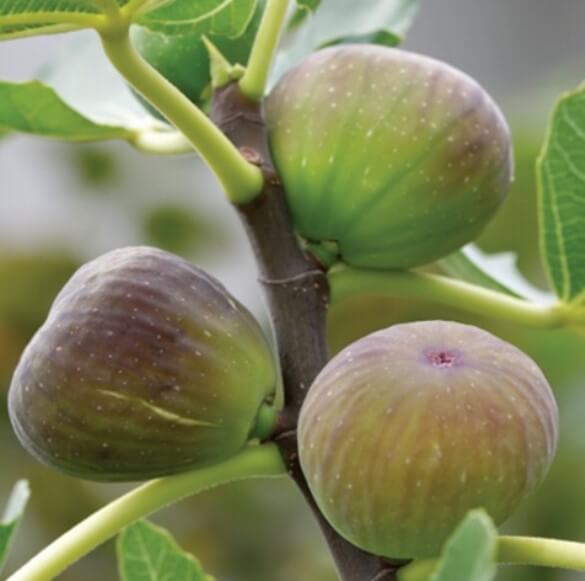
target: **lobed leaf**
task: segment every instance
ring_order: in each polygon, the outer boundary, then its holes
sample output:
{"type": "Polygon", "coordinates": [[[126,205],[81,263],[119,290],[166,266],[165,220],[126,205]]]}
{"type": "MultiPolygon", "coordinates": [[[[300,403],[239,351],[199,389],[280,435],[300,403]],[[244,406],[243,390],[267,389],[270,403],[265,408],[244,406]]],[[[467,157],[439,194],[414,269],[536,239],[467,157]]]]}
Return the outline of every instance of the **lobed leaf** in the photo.
{"type": "Polygon", "coordinates": [[[0,522],[0,573],[4,564],[15,532],[21,519],[27,504],[30,494],[29,486],[27,481],[22,480],[17,482],[13,489],[9,499],[3,516],[0,522]]]}
{"type": "Polygon", "coordinates": [[[585,86],[562,97],[557,104],[550,124],[546,141],[537,165],[537,172],[539,195],[539,211],[541,242],[541,248],[550,279],[559,298],[566,303],[585,304],[585,86]]]}
{"type": "Polygon", "coordinates": [[[191,555],[180,548],[167,530],[146,521],[141,521],[124,530],[118,537],[117,550],[119,570],[122,581],[213,581],[213,578],[205,574],[199,562],[191,555]]]}
{"type": "Polygon", "coordinates": [[[470,512],[446,543],[441,556],[430,581],[490,581],[495,577],[496,571],[497,539],[497,531],[490,517],[482,510],[475,510],[470,512]]]}
{"type": "Polygon", "coordinates": [[[179,34],[213,34],[235,38],[242,35],[248,26],[254,14],[258,0],[199,0],[195,3],[191,0],[173,0],[139,17],[136,22],[145,27],[168,35],[179,34]]]}

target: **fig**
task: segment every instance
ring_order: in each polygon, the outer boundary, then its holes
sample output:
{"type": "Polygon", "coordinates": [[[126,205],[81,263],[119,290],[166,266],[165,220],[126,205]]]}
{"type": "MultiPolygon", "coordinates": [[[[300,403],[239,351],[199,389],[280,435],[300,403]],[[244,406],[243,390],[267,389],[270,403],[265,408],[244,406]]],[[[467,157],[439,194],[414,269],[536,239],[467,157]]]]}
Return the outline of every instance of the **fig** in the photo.
{"type": "Polygon", "coordinates": [[[301,466],[318,505],[332,526],[347,540],[373,554],[397,560],[436,556],[445,540],[470,509],[483,507],[498,524],[505,520],[524,497],[540,483],[552,461],[558,438],[558,411],[553,394],[542,372],[533,360],[512,345],[476,327],[443,321],[400,324],[374,333],[350,345],[330,361],[312,384],[299,418],[299,449],[301,466]]]}
{"type": "Polygon", "coordinates": [[[254,434],[257,421],[263,420],[276,383],[272,352],[256,320],[218,281],[181,258],[150,247],[132,247],[112,251],[82,266],[59,293],[45,322],[27,346],[14,373],[9,393],[9,413],[15,432],[25,448],[44,463],[76,476],[94,480],[118,481],[139,480],[176,473],[223,460],[240,450],[254,434]]]}
{"type": "Polygon", "coordinates": [[[464,73],[438,60],[397,49],[370,45],[342,45],[319,50],[286,74],[266,99],[266,116],[273,159],[283,182],[293,220],[300,235],[316,248],[355,267],[392,269],[407,268],[434,261],[476,238],[505,198],[512,172],[510,132],[500,110],[480,85],[464,73]]]}
{"type": "MultiPolygon", "coordinates": [[[[204,107],[210,96],[211,73],[209,55],[199,32],[168,35],[139,26],[131,28],[131,41],[143,58],[190,99],[193,103],[204,107]]],[[[266,0],[259,0],[252,18],[243,34],[234,38],[212,34],[207,35],[209,39],[230,63],[246,66],[263,12],[266,0]]]]}

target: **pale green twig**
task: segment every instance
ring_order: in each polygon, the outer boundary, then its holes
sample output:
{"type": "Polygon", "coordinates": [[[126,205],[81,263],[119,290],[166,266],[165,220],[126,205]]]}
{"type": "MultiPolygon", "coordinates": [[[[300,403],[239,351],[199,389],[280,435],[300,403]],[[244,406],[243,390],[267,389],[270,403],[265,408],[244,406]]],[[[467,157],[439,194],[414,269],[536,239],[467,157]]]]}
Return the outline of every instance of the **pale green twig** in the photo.
{"type": "Polygon", "coordinates": [[[259,102],[264,96],[271,67],[280,38],[288,9],[288,0],[268,0],[258,31],[245,73],[239,82],[240,89],[244,95],[255,102],[259,102]]]}
{"type": "Polygon", "coordinates": [[[558,303],[550,304],[542,304],[534,303],[462,281],[438,275],[406,271],[382,271],[359,269],[342,266],[336,266],[329,273],[333,305],[355,295],[374,294],[395,297],[422,299],[448,305],[480,315],[502,319],[526,326],[541,328],[557,328],[571,323],[572,310],[569,306],[558,303]]]}
{"type": "Polygon", "coordinates": [[[205,114],[175,87],[165,79],[136,52],[130,41],[127,29],[114,29],[101,32],[102,45],[111,62],[127,81],[165,116],[185,137],[193,146],[216,174],[230,200],[238,205],[252,201],[263,189],[263,177],[259,168],[249,163],[222,132],[217,128],[205,114]]]}
{"type": "Polygon", "coordinates": [[[47,547],[11,576],[7,581],[50,581],[79,559],[115,535],[122,529],[143,517],[185,497],[222,484],[238,480],[260,477],[273,477],[285,474],[286,470],[278,448],[273,444],[250,447],[224,462],[195,471],[152,481],[141,486],[116,500],[93,514],[70,530],[47,547]]]}

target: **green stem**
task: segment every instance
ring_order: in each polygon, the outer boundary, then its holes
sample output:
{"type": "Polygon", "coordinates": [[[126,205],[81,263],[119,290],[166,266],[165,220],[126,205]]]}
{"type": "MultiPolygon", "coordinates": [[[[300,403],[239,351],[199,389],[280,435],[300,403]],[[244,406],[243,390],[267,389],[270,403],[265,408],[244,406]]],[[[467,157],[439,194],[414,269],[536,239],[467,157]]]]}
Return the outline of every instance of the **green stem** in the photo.
{"type": "Polygon", "coordinates": [[[501,536],[498,542],[498,561],[507,564],[519,564],[558,568],[581,571],[585,571],[585,544],[581,543],[552,539],[510,536],[501,536]]]}
{"type": "Polygon", "coordinates": [[[98,0],[98,4],[103,8],[104,13],[108,19],[118,20],[121,15],[120,8],[118,4],[115,0],[98,0]]]}
{"type": "Polygon", "coordinates": [[[442,303],[484,316],[503,319],[526,326],[540,328],[558,328],[568,323],[571,312],[567,306],[559,304],[546,305],[533,303],[462,281],[443,276],[424,273],[404,271],[373,271],[336,266],[329,273],[333,305],[355,295],[376,294],[398,297],[421,299],[442,303]]]}
{"type": "Polygon", "coordinates": [[[432,581],[432,576],[439,562],[438,559],[426,559],[424,560],[416,561],[400,569],[397,574],[397,581],[432,581]]]}
{"type": "Polygon", "coordinates": [[[245,73],[239,83],[240,90],[247,97],[255,102],[260,102],[264,96],[271,67],[279,42],[288,9],[289,0],[268,0],[255,40],[245,73]]]}
{"type": "Polygon", "coordinates": [[[187,139],[206,161],[217,176],[230,200],[236,204],[245,204],[251,201],[261,192],[263,185],[263,177],[260,169],[248,162],[229,140],[209,119],[206,115],[175,87],[165,79],[140,56],[131,44],[126,26],[125,30],[101,31],[101,38],[104,49],[111,62],[128,82],[162,113],[187,139]]]}
{"type": "Polygon", "coordinates": [[[137,149],[144,152],[161,155],[173,155],[189,153],[193,153],[193,146],[186,139],[182,133],[178,131],[160,131],[147,130],[143,131],[138,131],[130,136],[128,140],[131,145],[137,149]]]}
{"type": "Polygon", "coordinates": [[[47,547],[11,576],[8,581],[49,581],[86,554],[114,536],[122,529],[143,517],[185,497],[222,484],[238,480],[260,477],[272,477],[287,474],[278,448],[273,444],[266,445],[249,447],[227,461],[192,472],[155,480],[147,483],[114,501],[74,527],[47,547]]]}
{"type": "MultiPolygon", "coordinates": [[[[498,563],[509,565],[520,565],[548,567],[579,571],[585,571],[585,544],[581,543],[553,539],[511,536],[500,536],[498,540],[497,554],[496,558],[498,563]]],[[[430,581],[438,563],[438,559],[429,559],[414,562],[398,572],[398,581],[430,581]]]]}

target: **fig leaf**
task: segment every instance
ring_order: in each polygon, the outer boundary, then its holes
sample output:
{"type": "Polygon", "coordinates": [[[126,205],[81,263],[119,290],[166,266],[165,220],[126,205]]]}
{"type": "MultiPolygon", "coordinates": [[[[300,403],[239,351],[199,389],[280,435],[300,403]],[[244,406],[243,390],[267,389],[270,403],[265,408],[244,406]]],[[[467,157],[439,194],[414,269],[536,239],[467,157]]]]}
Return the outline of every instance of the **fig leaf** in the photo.
{"type": "Polygon", "coordinates": [[[181,549],[168,531],[147,521],[140,521],[124,530],[119,536],[117,542],[117,550],[119,570],[122,581],[161,581],[171,579],[179,581],[214,581],[212,577],[205,574],[199,562],[190,554],[181,549]]]}
{"type": "Polygon", "coordinates": [[[432,576],[430,581],[490,581],[495,577],[496,569],[495,563],[497,546],[497,532],[492,520],[484,510],[474,510],[469,513],[446,543],[436,569],[432,576]]]}
{"type": "Polygon", "coordinates": [[[21,480],[16,483],[13,489],[5,509],[4,514],[0,522],[0,571],[1,571],[9,550],[11,542],[25,510],[30,494],[29,486],[27,481],[21,480]]]}
{"type": "Polygon", "coordinates": [[[575,91],[565,95],[558,102],[550,124],[547,138],[537,166],[541,244],[542,253],[552,283],[559,298],[566,303],[585,304],[585,203],[583,195],[585,184],[585,85],[575,91]]]}

